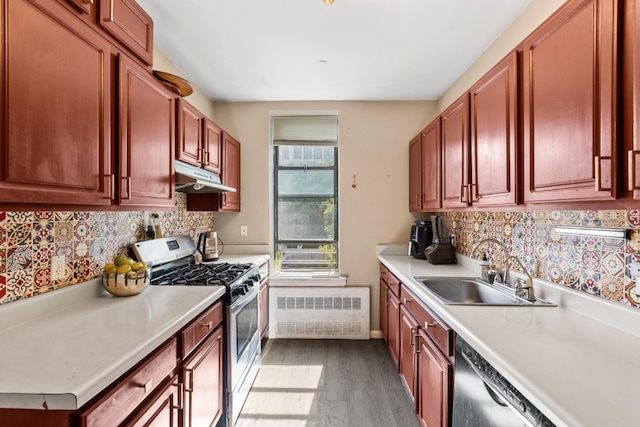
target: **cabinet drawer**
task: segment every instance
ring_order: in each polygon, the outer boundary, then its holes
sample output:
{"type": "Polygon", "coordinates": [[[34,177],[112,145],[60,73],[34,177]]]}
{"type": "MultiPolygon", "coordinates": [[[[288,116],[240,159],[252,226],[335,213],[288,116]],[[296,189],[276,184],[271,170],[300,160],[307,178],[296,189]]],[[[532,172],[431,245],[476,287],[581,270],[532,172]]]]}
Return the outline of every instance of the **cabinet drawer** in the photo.
{"type": "Polygon", "coordinates": [[[394,276],[390,271],[388,274],[388,278],[387,282],[390,290],[395,296],[400,297],[400,291],[401,283],[398,278],[394,276]]]}
{"type": "Polygon", "coordinates": [[[131,372],[117,381],[117,385],[98,400],[80,413],[79,418],[79,427],[100,427],[117,426],[126,418],[164,381],[177,373],[177,342],[175,337],[131,372]]]}
{"type": "Polygon", "coordinates": [[[384,282],[388,284],[388,276],[389,272],[385,265],[384,266],[381,262],[379,266],[380,268],[380,277],[384,282]]]}
{"type": "Polygon", "coordinates": [[[449,357],[453,356],[454,350],[453,330],[438,318],[427,308],[422,305],[415,296],[402,285],[400,300],[409,310],[419,323],[419,327],[424,330],[429,337],[433,340],[443,354],[449,357]]]}
{"type": "Polygon", "coordinates": [[[181,346],[181,353],[183,359],[206,338],[207,335],[211,332],[222,322],[223,314],[223,306],[222,301],[218,301],[214,306],[207,310],[195,320],[187,326],[180,332],[181,346]]]}

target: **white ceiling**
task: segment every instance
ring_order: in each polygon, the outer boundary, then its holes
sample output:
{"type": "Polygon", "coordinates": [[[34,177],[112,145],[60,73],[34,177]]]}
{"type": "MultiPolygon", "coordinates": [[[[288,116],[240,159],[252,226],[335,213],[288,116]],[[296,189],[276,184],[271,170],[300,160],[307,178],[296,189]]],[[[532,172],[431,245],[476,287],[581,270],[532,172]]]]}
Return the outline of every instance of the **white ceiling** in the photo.
{"type": "Polygon", "coordinates": [[[321,0],[137,0],[154,20],[156,47],[184,73],[190,81],[214,101],[375,100],[437,100],[533,0],[335,0],[334,5],[324,5],[321,0]]]}

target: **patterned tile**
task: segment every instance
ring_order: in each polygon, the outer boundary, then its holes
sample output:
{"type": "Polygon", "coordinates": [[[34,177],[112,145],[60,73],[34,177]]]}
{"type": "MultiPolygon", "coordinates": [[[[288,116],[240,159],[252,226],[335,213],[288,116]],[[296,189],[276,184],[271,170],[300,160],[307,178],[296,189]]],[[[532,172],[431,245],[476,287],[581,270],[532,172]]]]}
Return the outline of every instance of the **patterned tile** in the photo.
{"type": "Polygon", "coordinates": [[[46,219],[42,219],[33,224],[33,243],[37,245],[44,244],[52,244],[54,241],[53,228],[54,230],[54,222],[46,219]]]}
{"type": "Polygon", "coordinates": [[[633,230],[629,230],[629,238],[626,242],[626,251],[629,253],[640,253],[640,230],[631,229],[633,230]]]}
{"type": "Polygon", "coordinates": [[[44,289],[48,289],[51,285],[51,271],[49,267],[45,266],[41,266],[34,269],[34,283],[36,288],[40,290],[44,289]]]}
{"type": "Polygon", "coordinates": [[[635,228],[639,228],[640,226],[640,210],[631,210],[627,212],[627,222],[630,227],[635,228]]]}
{"type": "Polygon", "coordinates": [[[31,267],[32,259],[32,250],[31,246],[18,246],[16,247],[10,248],[7,250],[6,261],[6,270],[9,272],[13,272],[22,270],[27,269],[31,267]]]}
{"type": "Polygon", "coordinates": [[[80,259],[73,262],[73,271],[75,282],[80,282],[88,280],[91,276],[91,269],[90,267],[91,263],[89,258],[83,258],[85,259],[80,259]]]}
{"type": "Polygon", "coordinates": [[[34,218],[34,212],[16,211],[9,211],[5,214],[7,214],[7,219],[9,222],[21,224],[32,223],[34,218]]]}
{"type": "Polygon", "coordinates": [[[6,274],[4,273],[0,273],[0,304],[4,303],[6,300],[7,291],[7,287],[6,285],[7,281],[6,274]]]}
{"type": "Polygon", "coordinates": [[[0,274],[5,273],[6,271],[6,261],[7,253],[6,249],[2,248],[0,248],[0,274]]]}
{"type": "Polygon", "coordinates": [[[33,295],[33,291],[35,287],[31,269],[27,269],[10,272],[7,275],[7,289],[6,302],[7,302],[29,297],[33,295]]]}
{"type": "Polygon", "coordinates": [[[35,263],[49,265],[51,261],[51,259],[53,252],[51,246],[47,245],[42,245],[38,246],[33,246],[33,253],[32,258],[35,263]]]}
{"type": "Polygon", "coordinates": [[[612,210],[608,211],[601,211],[602,226],[608,228],[624,228],[626,225],[626,211],[616,210],[612,210]]]}
{"type": "Polygon", "coordinates": [[[633,307],[640,307],[640,298],[635,296],[635,291],[636,285],[640,285],[634,281],[630,281],[625,287],[624,292],[624,302],[629,305],[633,307]]]}
{"type": "Polygon", "coordinates": [[[603,252],[601,257],[602,269],[603,273],[611,276],[620,277],[624,276],[625,267],[624,264],[623,254],[619,253],[609,252],[603,252]]]}
{"type": "Polygon", "coordinates": [[[606,276],[602,276],[599,285],[601,296],[612,301],[619,301],[623,300],[625,293],[625,288],[623,279],[618,277],[613,277],[604,275],[606,276]]]}
{"type": "Polygon", "coordinates": [[[56,221],[54,227],[54,235],[56,242],[67,242],[73,240],[74,236],[74,229],[72,221],[66,220],[68,221],[56,221]]]}
{"type": "Polygon", "coordinates": [[[32,223],[7,223],[7,246],[12,247],[31,244],[32,240],[32,223]]]}
{"type": "Polygon", "coordinates": [[[73,238],[75,240],[81,240],[86,238],[88,234],[89,230],[89,228],[86,221],[84,220],[78,220],[74,223],[73,238]]]}

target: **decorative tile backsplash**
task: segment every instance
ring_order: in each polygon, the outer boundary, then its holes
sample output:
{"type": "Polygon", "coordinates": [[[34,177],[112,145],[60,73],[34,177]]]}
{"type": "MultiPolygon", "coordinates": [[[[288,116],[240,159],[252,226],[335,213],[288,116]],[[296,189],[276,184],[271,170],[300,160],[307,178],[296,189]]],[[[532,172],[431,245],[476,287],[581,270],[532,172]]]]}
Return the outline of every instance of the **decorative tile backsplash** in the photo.
{"type": "Polygon", "coordinates": [[[175,193],[176,206],[174,210],[145,212],[139,211],[118,212],[14,211],[0,211],[0,304],[29,297],[97,277],[100,273],[104,264],[112,259],[116,254],[126,252],[127,245],[142,239],[144,225],[150,218],[151,213],[157,213],[165,236],[186,234],[196,237],[201,232],[213,229],[214,218],[211,212],[187,212],[186,207],[186,194],[175,193]],[[55,255],[64,255],[66,260],[65,278],[53,281],[51,277],[51,258],[55,255]]]}
{"type": "MultiPolygon", "coordinates": [[[[458,252],[470,256],[473,248],[483,238],[494,238],[504,243],[511,254],[519,258],[532,276],[573,288],[633,307],[640,307],[640,302],[631,291],[635,287],[626,265],[633,261],[640,261],[640,210],[612,210],[608,211],[530,211],[508,212],[450,212],[441,215],[446,230],[455,234],[458,252]],[[556,226],[565,226],[587,228],[621,229],[628,230],[626,238],[608,238],[557,234],[554,230],[556,226]]],[[[484,243],[473,256],[478,259],[485,252],[489,259],[500,265],[504,259],[501,248],[495,244],[484,243]]]]}

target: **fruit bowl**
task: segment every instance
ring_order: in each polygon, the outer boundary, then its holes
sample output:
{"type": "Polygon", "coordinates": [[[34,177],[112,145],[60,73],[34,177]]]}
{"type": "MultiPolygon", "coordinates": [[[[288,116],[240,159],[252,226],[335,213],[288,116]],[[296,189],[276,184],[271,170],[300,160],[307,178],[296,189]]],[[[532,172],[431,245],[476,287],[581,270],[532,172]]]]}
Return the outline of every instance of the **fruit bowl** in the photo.
{"type": "Polygon", "coordinates": [[[139,294],[149,285],[151,276],[150,269],[147,268],[140,271],[131,271],[124,273],[102,272],[102,283],[104,288],[110,293],[115,296],[130,296],[139,294]]]}

